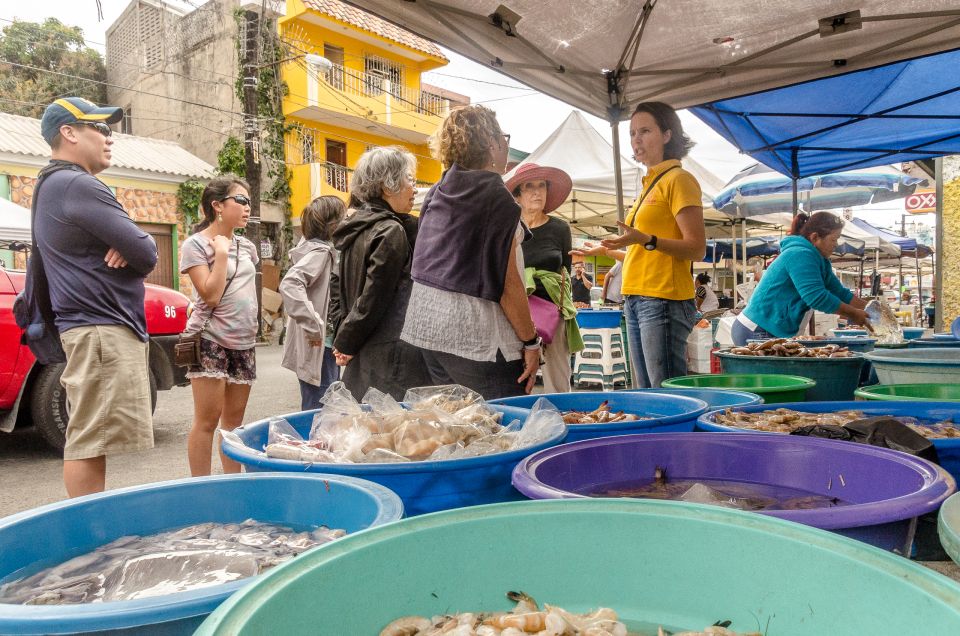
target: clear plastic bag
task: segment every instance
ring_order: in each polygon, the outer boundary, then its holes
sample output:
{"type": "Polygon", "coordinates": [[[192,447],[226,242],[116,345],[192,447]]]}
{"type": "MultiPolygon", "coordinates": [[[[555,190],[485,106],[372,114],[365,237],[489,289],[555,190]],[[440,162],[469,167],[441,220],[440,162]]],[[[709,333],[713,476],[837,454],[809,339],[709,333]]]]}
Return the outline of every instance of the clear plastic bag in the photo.
{"type": "Polygon", "coordinates": [[[525,423],[518,433],[513,448],[523,448],[543,443],[549,439],[560,434],[566,427],[563,420],[563,416],[555,406],[545,398],[540,398],[533,406],[525,423]]]}
{"type": "Polygon", "coordinates": [[[321,440],[314,439],[304,440],[300,434],[283,418],[272,418],[268,426],[268,441],[263,453],[272,458],[313,463],[327,463],[336,461],[335,456],[329,452],[325,443],[321,440]]]}
{"type": "Polygon", "coordinates": [[[437,408],[445,412],[452,414],[472,405],[484,403],[482,396],[472,390],[460,385],[444,385],[440,386],[414,388],[407,391],[403,401],[409,405],[411,409],[416,410],[428,408],[437,408]]]}
{"type": "Polygon", "coordinates": [[[895,344],[904,342],[903,332],[895,313],[890,305],[884,299],[880,298],[869,301],[864,310],[870,320],[874,336],[880,344],[895,344]]]}

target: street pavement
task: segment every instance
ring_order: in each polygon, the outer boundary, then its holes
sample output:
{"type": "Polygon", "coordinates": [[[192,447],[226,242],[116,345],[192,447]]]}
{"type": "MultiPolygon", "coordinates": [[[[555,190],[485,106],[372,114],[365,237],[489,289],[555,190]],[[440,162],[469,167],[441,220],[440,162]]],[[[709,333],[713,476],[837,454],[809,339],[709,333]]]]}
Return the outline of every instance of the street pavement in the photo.
{"type": "MultiPolygon", "coordinates": [[[[192,396],[190,387],[176,387],[159,393],[154,419],[155,447],[148,451],[119,455],[108,459],[107,474],[107,488],[112,489],[190,476],[186,453],[186,441],[192,420],[192,396]]],[[[0,435],[0,517],[67,498],[62,481],[62,459],[32,430],[28,428],[0,435]]],[[[297,379],[294,373],[281,367],[282,347],[275,344],[257,347],[258,379],[253,386],[244,421],[251,422],[271,416],[299,410],[300,400],[297,379]]],[[[214,472],[220,472],[219,460],[214,458],[214,472]]]]}

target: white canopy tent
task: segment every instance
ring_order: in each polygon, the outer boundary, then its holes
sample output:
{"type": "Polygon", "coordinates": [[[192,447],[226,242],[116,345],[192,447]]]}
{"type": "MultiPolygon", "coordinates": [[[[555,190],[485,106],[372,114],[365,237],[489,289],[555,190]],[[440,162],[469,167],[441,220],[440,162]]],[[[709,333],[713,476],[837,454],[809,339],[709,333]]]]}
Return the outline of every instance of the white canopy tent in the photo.
{"type": "Polygon", "coordinates": [[[5,242],[17,241],[27,244],[31,244],[31,235],[30,210],[5,199],[0,199],[0,241],[5,242]]]}
{"type": "MultiPolygon", "coordinates": [[[[617,184],[612,159],[613,147],[579,111],[572,111],[562,124],[504,178],[508,179],[522,165],[530,163],[562,169],[570,175],[574,186],[571,194],[554,214],[571,224],[575,232],[597,237],[615,233],[617,216],[617,184]]],[[[683,159],[683,166],[697,178],[703,191],[703,203],[707,222],[714,225],[729,222],[729,218],[712,210],[712,200],[724,185],[722,180],[692,158],[688,157],[683,159]]],[[[641,166],[621,153],[620,162],[623,193],[627,201],[635,199],[642,190],[641,178],[644,172],[641,166]]],[[[723,236],[729,235],[729,230],[723,230],[723,236]]]]}
{"type": "MultiPolygon", "coordinates": [[[[631,104],[648,100],[664,101],[680,108],[953,49],[960,33],[960,11],[955,0],[808,0],[790,3],[779,0],[760,0],[732,7],[728,0],[609,0],[599,3],[576,0],[367,0],[353,1],[356,5],[558,99],[613,122],[629,117],[631,104]]],[[[619,178],[620,152],[613,152],[614,174],[619,178]]],[[[614,147],[619,147],[618,128],[613,126],[614,147]]]]}

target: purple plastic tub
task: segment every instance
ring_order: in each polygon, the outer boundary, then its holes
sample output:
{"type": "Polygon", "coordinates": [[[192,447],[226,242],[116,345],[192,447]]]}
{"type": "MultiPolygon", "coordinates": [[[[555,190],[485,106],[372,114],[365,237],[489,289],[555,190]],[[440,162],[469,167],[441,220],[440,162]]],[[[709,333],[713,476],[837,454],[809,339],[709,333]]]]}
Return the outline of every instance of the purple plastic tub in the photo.
{"type": "Polygon", "coordinates": [[[664,467],[669,479],[701,479],[735,481],[792,489],[841,499],[850,505],[806,510],[773,510],[760,513],[828,530],[888,550],[908,555],[918,516],[937,510],[943,501],[957,489],[953,478],[933,463],[890,449],[816,438],[750,433],[716,433],[712,435],[665,433],[653,435],[633,435],[586,440],[557,446],[534,454],[519,463],[513,473],[513,486],[530,499],[583,498],[583,493],[608,484],[652,480],[656,466],[664,467]]]}

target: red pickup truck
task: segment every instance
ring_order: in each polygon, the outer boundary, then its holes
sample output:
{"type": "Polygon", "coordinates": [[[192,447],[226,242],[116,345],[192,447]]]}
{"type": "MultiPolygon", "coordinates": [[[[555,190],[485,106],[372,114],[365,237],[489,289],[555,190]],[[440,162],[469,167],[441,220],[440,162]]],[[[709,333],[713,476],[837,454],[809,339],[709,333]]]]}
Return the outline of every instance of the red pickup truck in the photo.
{"type": "MultiPolygon", "coordinates": [[[[64,365],[57,364],[46,366],[38,364],[28,347],[21,342],[22,330],[15,324],[12,308],[15,297],[23,289],[25,272],[0,269],[0,431],[9,432],[17,426],[26,426],[32,423],[44,439],[53,447],[62,450],[65,442],[65,432],[68,420],[65,391],[59,381],[64,365]]],[[[178,384],[185,384],[184,369],[173,364],[173,347],[187,322],[188,298],[179,292],[164,287],[147,284],[144,304],[149,338],[151,398],[155,409],[157,390],[167,390],[178,384]]]]}

